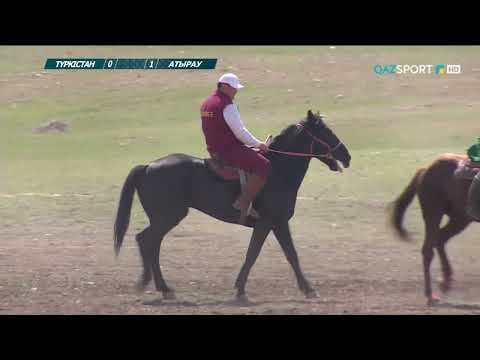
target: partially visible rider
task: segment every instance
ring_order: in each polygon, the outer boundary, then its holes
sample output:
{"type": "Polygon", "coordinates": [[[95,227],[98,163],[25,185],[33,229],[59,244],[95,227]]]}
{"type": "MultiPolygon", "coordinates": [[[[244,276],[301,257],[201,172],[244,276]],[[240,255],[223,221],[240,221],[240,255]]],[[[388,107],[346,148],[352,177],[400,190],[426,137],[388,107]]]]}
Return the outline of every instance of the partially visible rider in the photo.
{"type": "MultiPolygon", "coordinates": [[[[467,204],[466,211],[467,209],[467,214],[475,220],[480,222],[480,170],[472,181],[468,194],[467,200],[467,204]]],[[[473,145],[469,148],[467,153],[472,163],[477,163],[480,167],[480,137],[477,144],[473,145]]]]}

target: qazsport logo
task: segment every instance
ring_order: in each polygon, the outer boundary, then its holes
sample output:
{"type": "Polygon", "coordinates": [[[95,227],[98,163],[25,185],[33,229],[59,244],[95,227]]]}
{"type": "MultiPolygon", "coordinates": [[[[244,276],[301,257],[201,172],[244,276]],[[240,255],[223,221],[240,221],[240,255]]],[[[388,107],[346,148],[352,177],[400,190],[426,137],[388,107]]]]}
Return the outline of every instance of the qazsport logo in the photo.
{"type": "Polygon", "coordinates": [[[455,64],[438,64],[434,65],[430,64],[413,65],[405,64],[400,65],[398,64],[388,64],[384,65],[380,64],[377,64],[372,67],[376,75],[389,75],[394,74],[398,75],[409,74],[417,74],[426,75],[433,74],[437,75],[454,74],[461,74],[461,65],[455,64]]]}

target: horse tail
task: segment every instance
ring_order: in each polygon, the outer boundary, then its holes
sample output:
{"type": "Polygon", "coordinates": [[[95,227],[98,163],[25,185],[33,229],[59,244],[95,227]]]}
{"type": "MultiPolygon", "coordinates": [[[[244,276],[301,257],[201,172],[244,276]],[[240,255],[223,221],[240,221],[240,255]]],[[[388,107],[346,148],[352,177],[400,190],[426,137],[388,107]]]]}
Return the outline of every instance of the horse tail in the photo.
{"type": "Polygon", "coordinates": [[[131,208],[135,191],[137,187],[141,177],[144,173],[147,166],[145,165],[138,165],[131,170],[125,181],[122,189],[117,212],[116,220],[114,226],[114,245],[115,255],[118,256],[123,240],[129,225],[130,220],[131,208]]]}
{"type": "Polygon", "coordinates": [[[405,212],[408,207],[417,193],[420,178],[426,170],[426,168],[420,168],[416,173],[408,185],[400,195],[391,205],[393,208],[391,212],[390,220],[390,224],[395,231],[395,233],[399,236],[401,240],[409,240],[409,236],[408,232],[404,229],[403,224],[403,220],[405,212]]]}

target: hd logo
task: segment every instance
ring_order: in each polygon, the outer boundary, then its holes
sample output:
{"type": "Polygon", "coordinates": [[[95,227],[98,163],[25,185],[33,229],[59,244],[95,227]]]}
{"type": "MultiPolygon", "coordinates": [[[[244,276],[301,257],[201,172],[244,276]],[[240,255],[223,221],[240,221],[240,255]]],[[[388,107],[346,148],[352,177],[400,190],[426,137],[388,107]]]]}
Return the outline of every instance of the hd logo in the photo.
{"type": "Polygon", "coordinates": [[[461,74],[461,65],[455,65],[449,64],[445,66],[444,64],[438,64],[437,66],[436,64],[435,72],[437,75],[454,74],[461,74]]]}

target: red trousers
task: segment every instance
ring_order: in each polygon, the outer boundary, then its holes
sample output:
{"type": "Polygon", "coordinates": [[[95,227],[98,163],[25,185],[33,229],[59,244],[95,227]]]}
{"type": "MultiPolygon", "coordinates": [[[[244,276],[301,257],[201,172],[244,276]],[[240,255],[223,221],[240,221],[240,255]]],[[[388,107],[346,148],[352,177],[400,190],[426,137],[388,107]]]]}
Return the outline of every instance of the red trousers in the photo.
{"type": "Polygon", "coordinates": [[[266,180],[271,170],[271,162],[259,152],[257,152],[247,146],[241,145],[235,145],[227,148],[215,151],[229,166],[236,167],[257,175],[266,180]]]}

